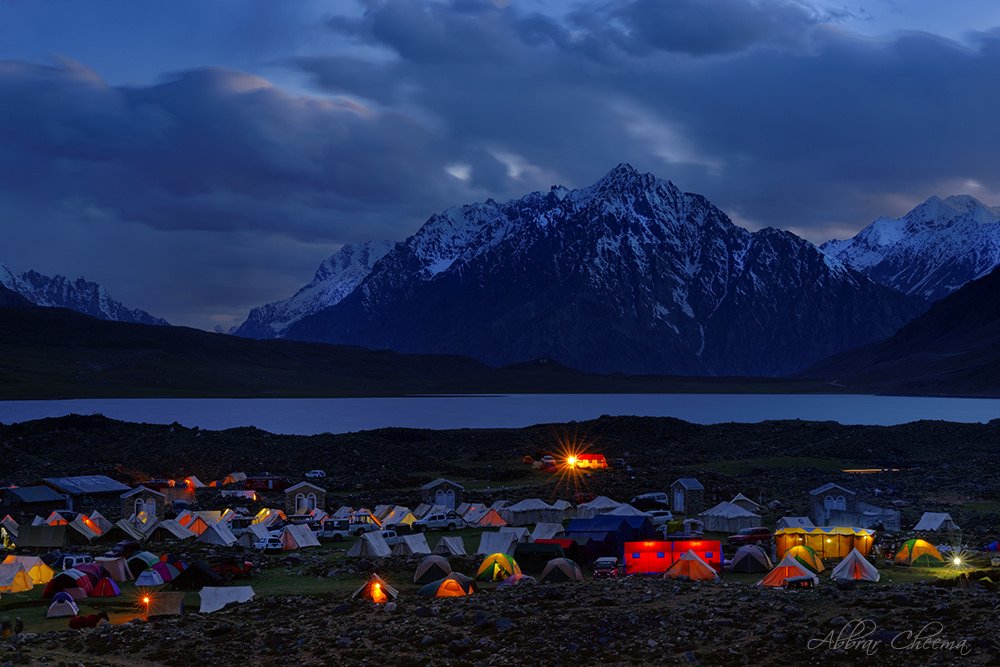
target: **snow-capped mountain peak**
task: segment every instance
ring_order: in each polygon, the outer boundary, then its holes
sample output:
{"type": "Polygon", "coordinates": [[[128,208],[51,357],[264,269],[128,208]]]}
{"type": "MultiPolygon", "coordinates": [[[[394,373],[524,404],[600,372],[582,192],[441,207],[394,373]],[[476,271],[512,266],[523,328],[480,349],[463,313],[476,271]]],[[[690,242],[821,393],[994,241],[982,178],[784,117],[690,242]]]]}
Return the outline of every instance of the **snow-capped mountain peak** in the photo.
{"type": "Polygon", "coordinates": [[[987,206],[971,195],[955,195],[943,199],[934,195],[900,218],[880,217],[850,239],[830,241],[821,245],[821,250],[852,268],[864,272],[875,281],[895,289],[930,300],[941,298],[970,281],[986,274],[1000,262],[1000,207],[987,206]]]}
{"type": "Polygon", "coordinates": [[[21,295],[37,306],[66,308],[102,319],[115,321],[157,325],[164,325],[168,324],[164,319],[155,317],[140,309],[131,309],[113,299],[104,287],[98,284],[81,278],[71,280],[62,275],[46,276],[32,270],[17,275],[4,265],[0,263],[0,284],[21,295]]]}

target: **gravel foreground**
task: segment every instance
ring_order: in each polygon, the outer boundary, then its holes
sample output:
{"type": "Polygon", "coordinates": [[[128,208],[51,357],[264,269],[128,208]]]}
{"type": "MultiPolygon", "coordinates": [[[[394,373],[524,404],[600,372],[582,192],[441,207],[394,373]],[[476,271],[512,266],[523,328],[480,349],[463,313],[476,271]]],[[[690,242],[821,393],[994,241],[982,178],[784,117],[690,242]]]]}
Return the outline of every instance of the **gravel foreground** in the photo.
{"type": "Polygon", "coordinates": [[[382,607],[359,601],[344,602],[344,596],[274,597],[208,615],[194,613],[75,632],[61,632],[29,636],[2,656],[14,664],[314,665],[383,663],[396,665],[625,664],[847,664],[875,660],[885,664],[996,664],[998,643],[996,617],[1000,601],[996,592],[977,585],[943,585],[873,586],[842,591],[828,584],[812,591],[767,591],[741,584],[688,584],[659,579],[633,578],[582,584],[536,585],[478,594],[464,599],[430,600],[408,596],[382,607]]]}

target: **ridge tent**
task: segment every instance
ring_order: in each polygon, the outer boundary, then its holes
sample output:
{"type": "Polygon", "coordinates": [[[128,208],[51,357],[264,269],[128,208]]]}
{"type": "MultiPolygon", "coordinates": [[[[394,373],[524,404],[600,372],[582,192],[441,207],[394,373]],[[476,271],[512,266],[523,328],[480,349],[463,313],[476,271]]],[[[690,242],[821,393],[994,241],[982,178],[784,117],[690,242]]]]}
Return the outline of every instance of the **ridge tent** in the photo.
{"type": "Polygon", "coordinates": [[[521,527],[505,526],[499,528],[498,532],[502,534],[509,534],[519,543],[529,543],[531,538],[530,531],[525,527],[521,527]]]}
{"type": "Polygon", "coordinates": [[[416,533],[418,534],[406,535],[401,536],[399,541],[392,549],[392,555],[421,555],[430,554],[431,552],[424,533],[416,533]]]}
{"type": "Polygon", "coordinates": [[[28,571],[19,563],[0,565],[0,593],[19,593],[29,591],[33,588],[34,583],[28,571]]]}
{"type": "Polygon", "coordinates": [[[306,524],[289,524],[282,529],[281,536],[282,545],[285,550],[293,550],[302,548],[317,547],[321,545],[315,535],[306,524]]]}
{"type": "Polygon", "coordinates": [[[584,581],[584,576],[580,567],[572,560],[565,558],[556,558],[547,562],[538,579],[539,582],[546,583],[555,583],[571,581],[584,581]]]}
{"type": "Polygon", "coordinates": [[[381,523],[385,516],[387,516],[393,509],[393,505],[389,504],[380,504],[375,506],[374,510],[372,511],[372,515],[381,523]]]}
{"type": "Polygon", "coordinates": [[[586,503],[579,504],[576,509],[576,518],[585,519],[593,518],[598,515],[610,512],[617,508],[621,503],[613,500],[605,496],[598,496],[593,500],[586,503]]]}
{"type": "Polygon", "coordinates": [[[113,535],[116,531],[120,531],[124,538],[137,541],[141,541],[145,540],[146,535],[141,527],[125,519],[121,519],[116,522],[112,528],[105,532],[102,538],[107,538],[101,541],[109,541],[113,539],[113,535]]]}
{"type": "Polygon", "coordinates": [[[227,485],[239,482],[246,481],[247,475],[243,472],[232,472],[221,480],[220,485],[227,485]]]}
{"type": "Polygon", "coordinates": [[[466,502],[461,502],[455,510],[459,515],[464,517],[465,514],[473,507],[472,503],[466,502]]]}
{"type": "Polygon", "coordinates": [[[453,572],[449,562],[444,557],[432,555],[424,558],[417,567],[414,574],[413,581],[416,584],[428,584],[442,579],[453,572]]]}
{"type": "MultiPolygon", "coordinates": [[[[487,514],[490,508],[484,505],[469,505],[465,512],[460,514],[464,520],[469,524],[475,524],[487,514]]],[[[506,525],[505,521],[500,525],[506,525]]]]}
{"type": "Polygon", "coordinates": [[[425,503],[421,503],[414,509],[412,513],[417,519],[421,519],[431,511],[432,507],[430,504],[425,503]]]}
{"type": "Polygon", "coordinates": [[[186,485],[194,489],[206,488],[206,486],[197,476],[191,475],[186,477],[184,481],[186,485]]]}
{"type": "Polygon", "coordinates": [[[758,527],[762,525],[760,516],[732,502],[721,502],[697,516],[704,523],[704,530],[712,532],[718,532],[735,533],[744,528],[758,527]]]}
{"type": "Polygon", "coordinates": [[[54,570],[37,556],[21,556],[9,555],[3,560],[3,565],[10,565],[17,564],[24,568],[28,573],[34,584],[46,584],[51,580],[54,575],[54,570]]]}
{"type": "Polygon", "coordinates": [[[703,560],[693,550],[688,550],[670,565],[664,573],[663,577],[669,579],[675,579],[691,581],[717,581],[719,577],[715,570],[703,560]]]}
{"type": "Polygon", "coordinates": [[[773,565],[765,551],[760,547],[756,545],[744,545],[737,550],[731,562],[730,569],[733,572],[746,573],[766,573],[772,569],[773,565]]]}
{"type": "Polygon", "coordinates": [[[152,569],[148,569],[143,571],[135,578],[135,587],[155,587],[164,585],[165,583],[158,571],[152,569]]]}
{"type": "Polygon", "coordinates": [[[340,519],[348,518],[353,512],[354,508],[347,506],[340,506],[332,515],[333,518],[340,519]]]}
{"type": "Polygon", "coordinates": [[[392,527],[404,525],[410,526],[417,519],[407,507],[401,506],[396,506],[382,518],[382,525],[385,527],[392,527]]]}
{"type": "Polygon", "coordinates": [[[442,536],[437,543],[433,551],[436,554],[452,556],[464,556],[468,555],[465,546],[463,538],[456,536],[442,536]]]}
{"type": "Polygon", "coordinates": [[[92,590],[93,586],[90,577],[85,573],[73,568],[63,571],[57,574],[47,583],[42,595],[43,598],[49,598],[62,591],[66,591],[70,589],[77,588],[84,592],[84,597],[92,590]]]}
{"type": "Polygon", "coordinates": [[[159,521],[148,533],[147,537],[150,542],[160,542],[170,540],[174,540],[183,541],[196,538],[196,534],[183,526],[174,519],[159,521]]]}
{"type": "Polygon", "coordinates": [[[239,586],[225,587],[205,586],[200,591],[200,613],[211,613],[222,609],[229,604],[249,602],[255,594],[252,586],[239,586]]]}
{"type": "Polygon", "coordinates": [[[486,557],[478,568],[476,579],[486,581],[500,581],[512,575],[521,573],[520,568],[515,560],[505,553],[495,553],[486,557]]]}
{"type": "Polygon", "coordinates": [[[760,505],[744,495],[740,492],[729,502],[755,514],[760,511],[760,505]]]}
{"type": "Polygon", "coordinates": [[[95,561],[107,574],[110,578],[119,583],[130,580],[133,578],[125,559],[120,557],[96,557],[95,561]]]}
{"type": "Polygon", "coordinates": [[[514,535],[508,533],[485,531],[481,534],[479,546],[475,555],[484,555],[496,553],[512,553],[516,542],[514,535]]]}
{"type": "Polygon", "coordinates": [[[179,615],[183,613],[183,600],[186,593],[180,592],[165,592],[161,591],[150,595],[150,602],[147,606],[147,616],[179,615]]]}
{"type": "Polygon", "coordinates": [[[251,524],[241,536],[237,539],[237,544],[242,547],[248,549],[252,548],[255,541],[269,537],[269,532],[265,527],[259,524],[251,524]]]}
{"type": "Polygon", "coordinates": [[[832,570],[831,577],[834,580],[849,580],[869,582],[878,582],[880,579],[880,574],[876,568],[869,562],[855,549],[832,570]]]}
{"type": "Polygon", "coordinates": [[[140,551],[135,553],[125,561],[130,573],[141,573],[154,565],[160,561],[159,557],[148,551],[140,551]]]}
{"type": "Polygon", "coordinates": [[[650,516],[649,513],[638,509],[627,503],[621,503],[619,506],[610,511],[602,513],[611,516],[650,516]]]}
{"type": "Polygon", "coordinates": [[[944,560],[937,548],[925,540],[921,539],[911,539],[906,541],[897,553],[894,558],[895,563],[903,565],[916,565],[920,566],[937,565],[942,565],[944,560]]]}
{"type": "Polygon", "coordinates": [[[818,555],[812,548],[802,545],[798,545],[788,550],[785,555],[790,555],[811,571],[818,574],[825,569],[822,559],[818,555]]]}
{"type": "Polygon", "coordinates": [[[507,526],[507,523],[497,511],[493,509],[486,509],[479,517],[469,522],[481,527],[503,527],[507,526]]]}
{"type": "Polygon", "coordinates": [[[791,581],[810,580],[814,586],[819,582],[818,577],[795,559],[792,555],[786,554],[782,560],[756,585],[767,588],[786,588],[791,581]]]}
{"type": "Polygon", "coordinates": [[[564,527],[561,523],[547,522],[542,522],[537,524],[531,534],[531,541],[535,541],[541,539],[552,539],[565,535],[564,527]]]}
{"type": "Polygon", "coordinates": [[[557,522],[563,520],[562,511],[554,508],[537,497],[520,501],[500,512],[501,517],[511,526],[526,526],[535,524],[539,522],[557,522]]]}
{"type": "Polygon", "coordinates": [[[385,558],[392,555],[391,549],[386,542],[384,537],[378,532],[370,532],[362,535],[345,555],[349,557],[385,558]]]}
{"type": "Polygon", "coordinates": [[[398,596],[398,591],[387,583],[383,578],[376,574],[372,574],[364,584],[352,594],[351,599],[356,599],[360,598],[376,604],[383,604],[387,602],[395,600],[398,596]]]}
{"type": "Polygon", "coordinates": [[[958,526],[953,520],[949,513],[924,512],[913,531],[956,531],[960,530],[958,526]]]}
{"type": "Polygon", "coordinates": [[[99,529],[98,533],[102,535],[114,525],[111,521],[102,515],[99,511],[96,510],[89,515],[90,521],[94,523],[99,529]]]}
{"type": "Polygon", "coordinates": [[[48,608],[46,614],[46,618],[52,618],[69,617],[78,615],[79,611],[77,604],[69,594],[64,592],[58,592],[53,598],[52,602],[48,608]]]}
{"type": "Polygon", "coordinates": [[[227,547],[232,546],[237,540],[229,527],[226,523],[221,522],[206,527],[206,529],[197,536],[196,542],[227,547]]]}
{"type": "Polygon", "coordinates": [[[442,598],[457,597],[463,597],[473,595],[477,590],[475,582],[472,578],[466,576],[459,573],[452,573],[439,580],[428,584],[419,589],[417,594],[421,596],[442,598]]]}
{"type": "Polygon", "coordinates": [[[212,524],[202,516],[197,514],[193,514],[187,518],[187,523],[182,525],[197,536],[202,535],[212,524]]]}
{"type": "Polygon", "coordinates": [[[90,593],[90,597],[116,597],[121,595],[120,587],[109,577],[103,577],[94,587],[93,591],[90,593]]]}
{"type": "Polygon", "coordinates": [[[19,525],[13,518],[10,514],[6,514],[0,521],[0,525],[8,531],[12,536],[16,537],[18,533],[19,525]]]}

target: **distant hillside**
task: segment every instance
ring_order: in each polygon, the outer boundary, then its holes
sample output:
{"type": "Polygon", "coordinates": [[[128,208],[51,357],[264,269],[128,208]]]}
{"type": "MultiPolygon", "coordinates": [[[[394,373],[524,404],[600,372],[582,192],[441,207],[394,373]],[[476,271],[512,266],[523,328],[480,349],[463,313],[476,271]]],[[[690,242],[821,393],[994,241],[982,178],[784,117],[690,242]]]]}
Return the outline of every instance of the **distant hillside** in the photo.
{"type": "Polygon", "coordinates": [[[935,303],[928,312],[901,328],[895,335],[878,343],[833,356],[807,371],[802,377],[827,379],[843,384],[846,388],[859,387],[884,392],[961,395],[1000,396],[1000,267],[935,303]]]}
{"type": "Polygon", "coordinates": [[[811,381],[606,376],[590,375],[544,363],[525,364],[517,368],[495,369],[469,358],[451,355],[421,355],[279,340],[253,340],[178,327],[129,324],[96,319],[69,310],[49,308],[0,308],[0,399],[163,396],[234,397],[356,396],[439,393],[624,392],[778,392],[822,390],[822,384],[811,381]]]}

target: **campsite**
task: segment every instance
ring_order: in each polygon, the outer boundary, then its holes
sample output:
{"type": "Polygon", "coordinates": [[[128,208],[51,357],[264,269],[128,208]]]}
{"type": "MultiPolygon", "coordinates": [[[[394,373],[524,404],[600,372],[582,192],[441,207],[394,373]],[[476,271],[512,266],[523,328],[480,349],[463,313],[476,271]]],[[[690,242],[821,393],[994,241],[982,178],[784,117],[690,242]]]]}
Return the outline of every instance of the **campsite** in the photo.
{"type": "MultiPolygon", "coordinates": [[[[62,478],[32,471],[25,460],[6,463],[5,475],[20,488],[60,488],[74,509],[41,511],[46,494],[33,490],[39,512],[7,504],[0,528],[12,558],[0,568],[0,618],[20,619],[25,632],[0,648],[19,662],[76,661],[142,664],[216,663],[251,654],[253,664],[367,663],[386,635],[395,637],[393,663],[652,662],[765,665],[814,655],[807,645],[859,617],[875,622],[885,637],[937,623],[966,661],[988,663],[995,651],[998,516],[989,512],[989,496],[974,494],[993,468],[976,464],[980,477],[936,493],[922,478],[970,474],[971,465],[951,472],[924,469],[912,427],[866,430],[797,423],[704,428],[669,420],[617,419],[575,426],[607,456],[606,468],[572,467],[552,427],[472,432],[413,432],[400,429],[319,439],[119,423],[99,418],[68,418],[0,428],[0,443],[63,448],[68,441],[102,440],[106,457],[67,464],[62,478]],[[760,453],[796,451],[767,476],[757,464],[711,445],[753,434],[760,453]],[[878,471],[859,445],[875,434],[887,451],[908,440],[898,471],[878,471]],[[341,470],[320,453],[326,447],[354,452],[364,440],[369,454],[364,466],[352,454],[341,470]],[[133,466],[102,463],[127,456],[136,441],[163,444],[133,466]],[[594,560],[611,555],[618,560],[613,576],[595,577],[594,560]],[[842,458],[816,456],[831,437],[839,441],[842,458]],[[70,629],[69,619],[93,619],[93,629],[70,629]],[[319,466],[328,472],[322,479],[303,475],[319,466]],[[433,449],[413,444],[433,437],[433,449]]],[[[972,441],[992,436],[991,426],[961,428],[972,441]]],[[[906,662],[905,652],[886,649],[879,657],[891,664],[906,662]]]]}

